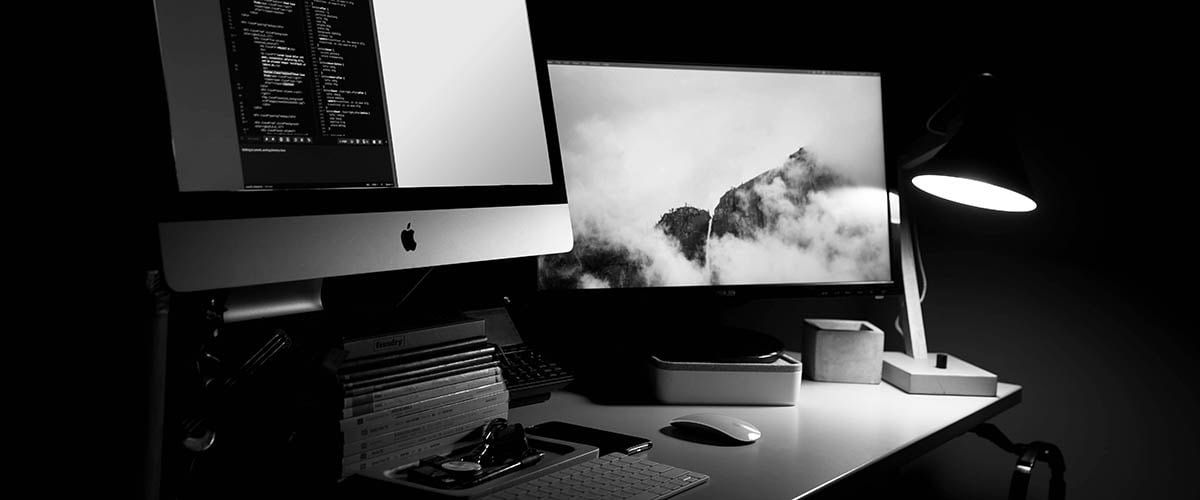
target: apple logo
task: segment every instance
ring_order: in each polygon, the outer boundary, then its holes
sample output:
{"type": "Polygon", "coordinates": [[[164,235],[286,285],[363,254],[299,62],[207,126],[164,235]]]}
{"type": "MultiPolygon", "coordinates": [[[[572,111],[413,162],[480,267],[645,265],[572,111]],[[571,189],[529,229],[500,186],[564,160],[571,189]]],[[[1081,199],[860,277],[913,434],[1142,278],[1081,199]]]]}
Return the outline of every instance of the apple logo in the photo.
{"type": "Polygon", "coordinates": [[[414,251],[417,245],[414,236],[415,231],[411,227],[411,221],[401,233],[401,240],[403,247],[406,251],[414,251]]]}

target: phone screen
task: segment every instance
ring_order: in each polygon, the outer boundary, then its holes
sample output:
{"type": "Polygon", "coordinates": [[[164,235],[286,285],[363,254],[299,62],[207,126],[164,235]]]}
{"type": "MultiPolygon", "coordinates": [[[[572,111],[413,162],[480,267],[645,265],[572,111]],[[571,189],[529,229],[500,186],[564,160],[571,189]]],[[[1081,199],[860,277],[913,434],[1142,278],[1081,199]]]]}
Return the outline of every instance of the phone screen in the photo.
{"type": "Polygon", "coordinates": [[[527,432],[532,435],[595,446],[599,449],[601,455],[613,452],[620,452],[630,455],[645,451],[651,448],[653,442],[648,439],[606,430],[558,421],[549,421],[527,428],[527,432]]]}

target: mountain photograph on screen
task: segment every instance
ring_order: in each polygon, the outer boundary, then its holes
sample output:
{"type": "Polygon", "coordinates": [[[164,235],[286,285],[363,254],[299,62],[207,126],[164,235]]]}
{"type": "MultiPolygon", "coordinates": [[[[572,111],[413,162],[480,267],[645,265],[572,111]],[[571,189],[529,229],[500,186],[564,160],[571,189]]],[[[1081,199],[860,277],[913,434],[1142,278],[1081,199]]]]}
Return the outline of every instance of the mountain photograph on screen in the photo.
{"type": "Polygon", "coordinates": [[[891,278],[880,81],[877,73],[815,72],[596,63],[551,62],[550,78],[574,236],[573,251],[539,258],[539,288],[554,289],[771,284],[877,283],[891,278]]]}

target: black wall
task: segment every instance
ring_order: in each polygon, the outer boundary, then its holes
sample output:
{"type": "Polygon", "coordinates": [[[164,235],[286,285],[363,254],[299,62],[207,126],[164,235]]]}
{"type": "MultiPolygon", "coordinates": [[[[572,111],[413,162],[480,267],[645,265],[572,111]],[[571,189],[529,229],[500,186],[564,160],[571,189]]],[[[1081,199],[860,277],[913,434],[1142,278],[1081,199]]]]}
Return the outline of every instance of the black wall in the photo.
{"type": "MultiPolygon", "coordinates": [[[[1003,79],[1014,97],[1025,158],[1040,207],[1029,215],[987,213],[923,197],[914,200],[929,283],[925,314],[930,349],[953,353],[1024,387],[1024,402],[994,420],[1016,441],[1046,440],[1061,446],[1067,459],[1068,496],[1072,498],[1195,497],[1200,490],[1188,477],[1198,464],[1192,449],[1200,440],[1193,423],[1200,415],[1190,365],[1197,348],[1189,305],[1195,283],[1192,245],[1190,158],[1173,153],[1185,91],[1171,34],[1155,34],[1137,15],[1032,12],[872,13],[847,9],[836,12],[768,5],[698,11],[691,2],[651,8],[608,2],[583,7],[572,2],[536,2],[539,40],[559,56],[825,65],[833,68],[884,65],[902,90],[888,134],[907,135],[973,71],[989,71],[1003,79]]],[[[160,164],[163,148],[122,148],[114,144],[96,153],[120,166],[103,176],[113,195],[131,203],[104,211],[104,228],[88,232],[99,244],[88,267],[105,269],[88,290],[115,307],[103,307],[110,324],[133,333],[100,343],[117,353],[105,394],[117,433],[128,445],[115,448],[136,457],[143,450],[145,357],[148,352],[147,304],[138,291],[141,270],[154,264],[153,238],[148,229],[153,207],[140,206],[138,187],[160,164]]],[[[896,487],[924,498],[1004,498],[1013,457],[968,434],[921,458],[903,471],[896,487]]],[[[167,136],[154,57],[151,11],[134,12],[125,69],[147,77],[124,82],[122,109],[142,137],[163,141],[167,136]]],[[[729,322],[758,325],[782,334],[804,314],[861,312],[889,328],[894,299],[866,303],[773,301],[745,305],[725,312],[729,322]]],[[[481,305],[509,291],[528,263],[509,261],[451,268],[434,274],[430,286],[475,291],[465,302],[481,305]]],[[[130,497],[140,492],[140,467],[134,459],[114,476],[130,497]]],[[[1033,482],[1034,499],[1044,494],[1045,474],[1040,471],[1033,482]]]]}
{"type": "MultiPolygon", "coordinates": [[[[1007,73],[1018,98],[1026,163],[1038,194],[1039,210],[1025,216],[1006,216],[959,209],[950,203],[924,199],[917,208],[930,285],[924,312],[931,348],[955,353],[999,373],[1002,380],[1024,385],[1024,403],[994,420],[1016,441],[1045,440],[1061,446],[1067,459],[1069,498],[1187,498],[1196,496],[1198,486],[1186,477],[1198,462],[1186,443],[1196,443],[1197,393],[1192,378],[1197,342],[1189,331],[1193,249],[1186,243],[1189,183],[1180,165],[1184,157],[1171,153],[1172,123],[1161,118],[1179,96],[1170,75],[1171,59],[1157,58],[1168,47],[1138,43],[1098,26],[1082,29],[1065,26],[1024,39],[1040,50],[1025,57],[1001,61],[996,73],[1007,73]]],[[[905,485],[939,498],[998,498],[1012,460],[978,438],[967,435],[928,455],[909,469],[905,485]]],[[[1045,471],[1034,481],[1039,495],[1045,494],[1045,471]]]]}

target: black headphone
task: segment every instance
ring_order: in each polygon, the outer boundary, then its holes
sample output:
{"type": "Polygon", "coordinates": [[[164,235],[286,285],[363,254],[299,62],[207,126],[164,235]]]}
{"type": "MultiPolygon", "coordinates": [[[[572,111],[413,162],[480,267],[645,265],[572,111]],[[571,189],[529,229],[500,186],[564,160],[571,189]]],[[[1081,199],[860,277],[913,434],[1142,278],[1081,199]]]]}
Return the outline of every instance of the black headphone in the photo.
{"type": "Polygon", "coordinates": [[[1065,500],[1065,462],[1060,449],[1051,443],[1036,441],[1026,444],[1014,444],[993,424],[985,423],[972,428],[972,432],[992,442],[1004,450],[1017,455],[1018,459],[1010,481],[1009,500],[1021,500],[1026,498],[1031,475],[1039,459],[1047,462],[1051,470],[1048,500],[1065,500]]]}

